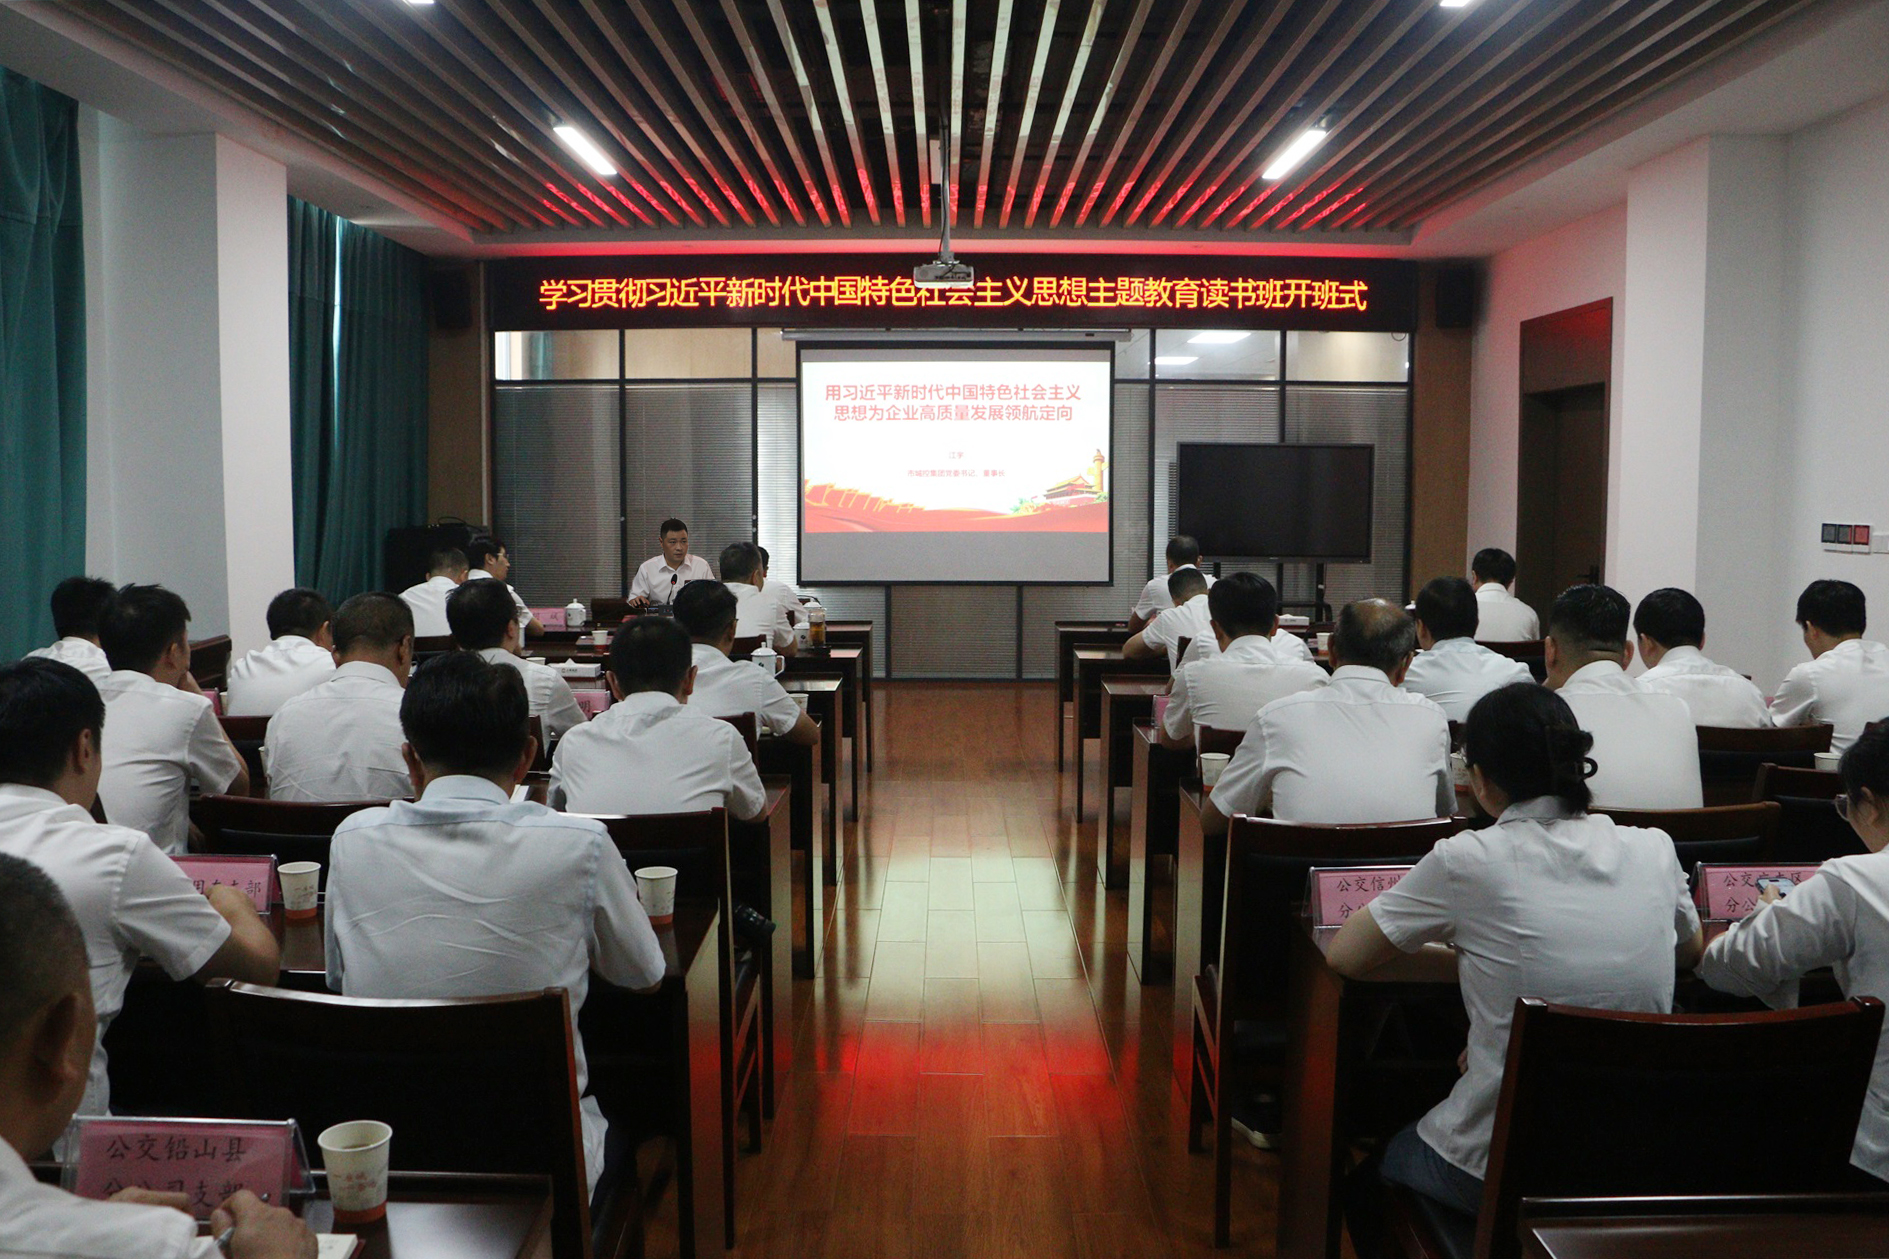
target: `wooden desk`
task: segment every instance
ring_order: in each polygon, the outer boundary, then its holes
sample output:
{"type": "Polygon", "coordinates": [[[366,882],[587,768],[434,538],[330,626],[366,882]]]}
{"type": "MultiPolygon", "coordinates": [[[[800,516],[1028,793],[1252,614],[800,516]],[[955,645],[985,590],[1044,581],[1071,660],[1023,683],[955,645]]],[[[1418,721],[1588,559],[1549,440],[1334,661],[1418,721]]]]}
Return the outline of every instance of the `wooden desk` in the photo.
{"type": "Polygon", "coordinates": [[[1181,783],[1194,772],[1193,754],[1161,746],[1151,725],[1138,723],[1132,730],[1132,795],[1129,848],[1127,933],[1129,958],[1144,985],[1173,980],[1175,915],[1175,863],[1181,783]]]}
{"type": "Polygon", "coordinates": [[[791,914],[791,921],[777,917],[789,956],[793,978],[814,978],[817,953],[835,897],[825,896],[819,822],[832,827],[831,795],[821,777],[822,749],[764,735],[757,743],[757,767],[767,776],[784,775],[790,783],[790,859],[789,900],[784,909],[791,914]],[[816,808],[816,800],[825,802],[823,808],[816,808]]]}
{"type": "Polygon", "coordinates": [[[1058,699],[1055,706],[1057,766],[1059,772],[1064,768],[1066,735],[1064,706],[1076,699],[1076,669],[1074,651],[1079,646],[1119,647],[1129,636],[1126,621],[1056,621],[1054,627],[1056,639],[1055,654],[1055,674],[1058,699]]]}
{"type": "Polygon", "coordinates": [[[855,647],[830,647],[825,653],[809,652],[787,658],[783,685],[789,677],[836,677],[841,680],[839,734],[850,740],[852,746],[850,767],[851,795],[846,814],[849,819],[858,816],[865,722],[862,700],[862,649],[855,647]]]}
{"type": "Polygon", "coordinates": [[[553,1207],[548,1177],[391,1172],[386,1219],[373,1225],[335,1226],[331,1202],[326,1197],[326,1172],[314,1172],[319,1197],[304,1204],[302,1218],[317,1232],[355,1233],[363,1242],[362,1259],[526,1259],[536,1253],[549,1228],[553,1207]]]}
{"type": "MultiPolygon", "coordinates": [[[[762,1110],[768,1119],[774,1117],[777,1079],[792,1070],[792,998],[793,942],[795,937],[792,818],[794,812],[791,785],[785,777],[765,777],[766,807],[760,818],[745,822],[729,819],[730,872],[735,902],[748,904],[777,924],[765,948],[759,951],[763,1044],[772,1048],[761,1063],[762,1110]]],[[[810,764],[812,748],[796,748],[810,764]]]]}
{"type": "Polygon", "coordinates": [[[1889,1256],[1889,1195],[1780,1195],[1775,1197],[1665,1198],[1618,1200],[1526,1200],[1519,1232],[1524,1254],[1529,1259],[1777,1259],[1884,1259],[1889,1256]]]}
{"type": "Polygon", "coordinates": [[[1079,647],[1074,650],[1076,675],[1075,696],[1076,706],[1074,758],[1075,762],[1077,815],[1080,819],[1085,775],[1084,740],[1101,736],[1101,720],[1102,678],[1113,675],[1168,676],[1167,660],[1164,655],[1142,661],[1129,661],[1124,658],[1119,648],[1099,647],[1079,647]]]}
{"type": "Polygon", "coordinates": [[[870,620],[829,621],[827,627],[828,647],[847,647],[860,649],[859,689],[861,698],[865,748],[865,767],[868,774],[874,769],[872,691],[874,667],[872,655],[872,642],[874,622],[870,620]]]}
{"type": "MultiPolygon", "coordinates": [[[[839,843],[841,838],[838,813],[840,748],[842,725],[840,710],[843,682],[834,677],[795,676],[787,673],[779,681],[790,694],[805,694],[808,698],[808,713],[821,727],[820,774],[824,782],[822,842],[824,847],[822,878],[824,887],[836,887],[839,880],[839,843]]],[[[816,939],[813,950],[817,956],[819,946],[816,939]]]]}
{"type": "Polygon", "coordinates": [[[1189,1085],[1193,1050],[1193,1019],[1191,985],[1205,963],[1218,958],[1226,860],[1225,834],[1206,836],[1201,823],[1203,800],[1199,780],[1191,776],[1179,788],[1173,899],[1174,916],[1172,973],[1174,988],[1173,1070],[1185,1096],[1189,1085]]]}
{"type": "MultiPolygon", "coordinates": [[[[1098,815],[1097,871],[1106,890],[1118,890],[1127,887],[1129,862],[1128,835],[1118,835],[1115,823],[1114,793],[1117,788],[1132,785],[1132,728],[1134,723],[1151,721],[1155,697],[1166,693],[1170,682],[1164,678],[1118,676],[1102,678],[1101,714],[1102,792],[1098,815]]],[[[1082,800],[1078,792],[1077,811],[1080,818],[1082,800]]]]}

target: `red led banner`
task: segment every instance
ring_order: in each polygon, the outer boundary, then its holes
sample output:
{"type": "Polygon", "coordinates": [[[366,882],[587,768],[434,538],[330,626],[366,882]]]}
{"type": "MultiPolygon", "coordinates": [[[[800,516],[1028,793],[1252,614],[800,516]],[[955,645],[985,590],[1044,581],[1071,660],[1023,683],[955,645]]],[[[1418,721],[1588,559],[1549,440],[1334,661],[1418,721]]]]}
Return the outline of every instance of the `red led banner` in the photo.
{"type": "Polygon", "coordinates": [[[1369,259],[1225,257],[1129,261],[1121,271],[1102,272],[1066,258],[1003,256],[970,258],[979,276],[974,286],[958,289],[922,288],[911,281],[909,260],[891,255],[813,255],[797,261],[772,257],[519,259],[492,264],[490,276],[494,330],[750,324],[851,327],[971,327],[1232,326],[1408,332],[1415,324],[1415,272],[1409,263],[1369,259]]]}

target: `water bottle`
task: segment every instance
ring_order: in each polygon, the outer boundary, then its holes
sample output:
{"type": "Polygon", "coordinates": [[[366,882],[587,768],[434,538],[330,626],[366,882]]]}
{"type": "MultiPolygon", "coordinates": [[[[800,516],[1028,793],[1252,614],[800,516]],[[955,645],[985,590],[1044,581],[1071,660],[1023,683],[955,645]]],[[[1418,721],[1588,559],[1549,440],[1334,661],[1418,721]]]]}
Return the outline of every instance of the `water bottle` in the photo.
{"type": "Polygon", "coordinates": [[[824,650],[827,645],[826,624],[827,620],[826,611],[815,598],[806,607],[809,636],[809,645],[816,650],[824,650]]]}
{"type": "Polygon", "coordinates": [[[572,601],[564,607],[567,629],[580,629],[585,625],[588,619],[587,607],[580,600],[574,597],[572,601]]]}

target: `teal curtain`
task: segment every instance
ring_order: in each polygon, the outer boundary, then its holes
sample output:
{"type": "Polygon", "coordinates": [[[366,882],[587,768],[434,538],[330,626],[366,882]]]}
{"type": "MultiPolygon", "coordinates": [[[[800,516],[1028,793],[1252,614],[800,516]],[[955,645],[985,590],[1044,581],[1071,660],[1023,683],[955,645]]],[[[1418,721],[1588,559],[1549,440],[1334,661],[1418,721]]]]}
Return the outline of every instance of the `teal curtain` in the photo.
{"type": "Polygon", "coordinates": [[[317,586],[328,478],[335,448],[335,332],[337,235],[339,219],[325,210],[292,197],[288,199],[290,378],[295,569],[298,585],[317,586]]]}
{"type": "Polygon", "coordinates": [[[62,578],[82,572],[85,558],[86,456],[84,277],[77,102],[0,67],[0,537],[7,538],[7,560],[0,564],[0,659],[10,659],[52,639],[49,592],[62,578]]]}

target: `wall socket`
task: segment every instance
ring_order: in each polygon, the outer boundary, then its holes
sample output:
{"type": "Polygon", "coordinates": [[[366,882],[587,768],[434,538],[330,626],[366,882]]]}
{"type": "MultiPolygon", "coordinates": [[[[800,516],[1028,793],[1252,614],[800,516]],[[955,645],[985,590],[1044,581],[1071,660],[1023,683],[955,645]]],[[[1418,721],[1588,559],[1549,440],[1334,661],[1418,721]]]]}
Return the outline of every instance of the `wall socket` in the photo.
{"type": "Polygon", "coordinates": [[[1872,552],[1889,553],[1889,533],[1878,531],[1868,524],[1846,524],[1824,523],[1821,527],[1821,546],[1826,551],[1866,554],[1872,552]]]}

